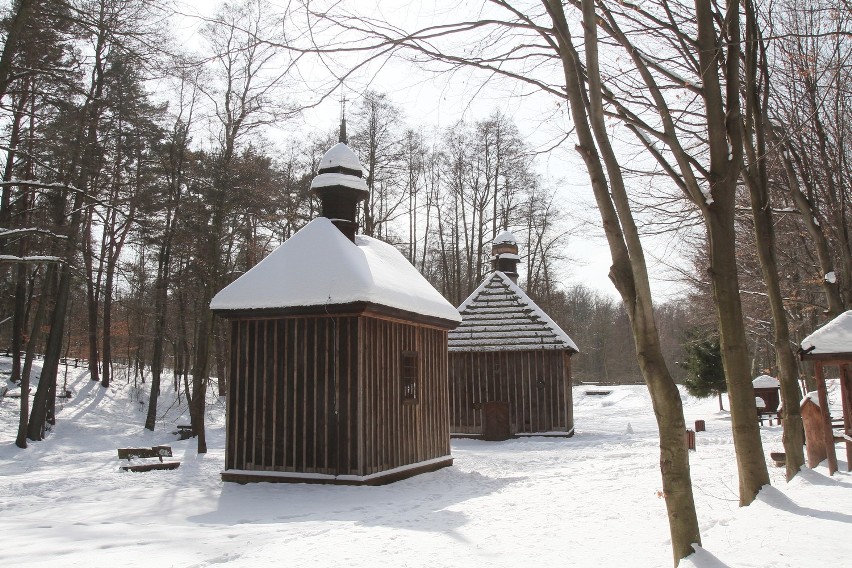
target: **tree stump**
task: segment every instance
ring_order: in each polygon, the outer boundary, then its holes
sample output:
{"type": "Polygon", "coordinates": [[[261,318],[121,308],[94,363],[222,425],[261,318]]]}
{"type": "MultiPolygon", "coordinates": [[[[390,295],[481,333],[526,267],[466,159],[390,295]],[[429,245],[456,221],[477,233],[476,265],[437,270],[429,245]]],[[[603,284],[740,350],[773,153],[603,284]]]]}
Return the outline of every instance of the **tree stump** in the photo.
{"type": "Polygon", "coordinates": [[[687,429],[685,433],[685,443],[688,450],[696,451],[695,430],[687,429]]]}
{"type": "Polygon", "coordinates": [[[801,414],[805,432],[808,465],[811,469],[817,467],[821,461],[825,460],[828,456],[828,452],[825,441],[825,426],[820,407],[814,402],[813,397],[809,396],[801,402],[801,414]]]}

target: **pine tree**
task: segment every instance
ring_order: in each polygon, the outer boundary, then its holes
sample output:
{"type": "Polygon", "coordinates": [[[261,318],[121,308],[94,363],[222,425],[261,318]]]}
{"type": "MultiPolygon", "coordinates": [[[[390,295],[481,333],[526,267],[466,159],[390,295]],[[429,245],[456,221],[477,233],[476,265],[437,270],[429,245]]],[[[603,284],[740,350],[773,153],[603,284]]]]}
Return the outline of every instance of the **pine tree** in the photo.
{"type": "Polygon", "coordinates": [[[722,360],[719,336],[699,330],[694,329],[688,332],[683,347],[685,355],[684,361],[678,364],[688,373],[683,383],[690,395],[700,398],[706,398],[714,395],[718,396],[720,410],[724,410],[721,394],[727,391],[727,387],[722,360]]]}

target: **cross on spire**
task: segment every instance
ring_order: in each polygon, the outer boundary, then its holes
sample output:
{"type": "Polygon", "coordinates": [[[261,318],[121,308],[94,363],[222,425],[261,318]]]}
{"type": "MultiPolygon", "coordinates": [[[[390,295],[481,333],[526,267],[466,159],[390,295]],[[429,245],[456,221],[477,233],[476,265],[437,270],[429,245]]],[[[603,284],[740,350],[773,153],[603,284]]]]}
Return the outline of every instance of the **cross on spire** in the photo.
{"type": "Polygon", "coordinates": [[[339,133],[339,142],[346,144],[348,144],[348,140],[346,130],[345,114],[345,110],[346,98],[344,93],[341,100],[341,115],[339,133]]]}

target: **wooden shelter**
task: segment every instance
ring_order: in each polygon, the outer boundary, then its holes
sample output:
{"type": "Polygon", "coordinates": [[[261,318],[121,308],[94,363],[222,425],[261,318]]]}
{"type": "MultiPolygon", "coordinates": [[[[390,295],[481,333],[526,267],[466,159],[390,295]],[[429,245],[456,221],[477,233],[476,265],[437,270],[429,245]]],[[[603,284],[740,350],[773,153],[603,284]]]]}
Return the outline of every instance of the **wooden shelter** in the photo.
{"type": "Polygon", "coordinates": [[[764,374],[755,378],[752,382],[759,420],[762,423],[767,420],[771,426],[774,419],[780,423],[780,382],[777,378],[764,374]]]}
{"type": "Polygon", "coordinates": [[[514,435],[549,435],[572,436],[574,427],[571,382],[571,355],[578,351],[573,341],[517,284],[518,247],[514,236],[507,230],[496,237],[492,247],[492,271],[458,309],[462,317],[461,325],[449,333],[450,412],[452,435],[502,439],[514,435]]]}
{"type": "Polygon", "coordinates": [[[257,481],[353,484],[379,484],[451,465],[447,381],[447,332],[461,321],[457,312],[392,245],[356,233],[357,204],[368,195],[359,160],[342,141],[326,153],[311,187],[322,203],[322,217],[313,220],[258,264],[214,297],[210,308],[230,321],[231,345],[224,480],[244,483],[257,481]]]}
{"type": "Polygon", "coordinates": [[[761,375],[752,380],[755,397],[760,397],[764,402],[764,412],[777,412],[780,405],[780,383],[777,378],[766,375],[761,375]]]}
{"type": "Polygon", "coordinates": [[[801,360],[813,362],[817,387],[817,400],[824,427],[819,430],[824,438],[830,475],[838,470],[835,443],[835,437],[830,414],[824,367],[835,366],[839,372],[840,392],[842,420],[840,439],[846,443],[847,470],[852,472],[852,368],[852,311],[846,311],[802,340],[799,352],[801,360]]]}

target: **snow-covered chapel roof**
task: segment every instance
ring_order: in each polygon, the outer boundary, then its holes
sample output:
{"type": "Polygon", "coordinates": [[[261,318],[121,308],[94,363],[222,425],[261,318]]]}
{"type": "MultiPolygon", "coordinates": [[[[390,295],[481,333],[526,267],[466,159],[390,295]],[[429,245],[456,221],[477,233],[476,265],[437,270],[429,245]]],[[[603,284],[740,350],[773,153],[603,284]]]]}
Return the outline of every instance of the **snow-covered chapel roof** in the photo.
{"type": "Polygon", "coordinates": [[[841,314],[803,339],[801,343],[802,351],[810,355],[845,354],[852,353],[852,309],[841,314]]]}
{"type": "Polygon", "coordinates": [[[332,168],[341,167],[363,173],[363,168],[359,160],[353,151],[344,142],[339,142],[330,148],[323,156],[320,161],[318,170],[323,170],[332,168]]]}
{"type": "Polygon", "coordinates": [[[211,302],[211,309],[219,311],[261,310],[343,304],[355,302],[367,302],[398,309],[417,314],[457,322],[461,319],[457,311],[420,274],[395,247],[367,236],[357,235],[354,243],[348,239],[327,218],[321,217],[313,220],[277,248],[259,263],[217,294],[211,302]]]}
{"type": "Polygon", "coordinates": [[[492,244],[495,245],[502,244],[506,243],[517,244],[517,241],[513,233],[507,230],[504,230],[496,236],[492,244]]]}
{"type": "Polygon", "coordinates": [[[578,348],[569,336],[507,276],[502,271],[493,271],[458,309],[462,316],[462,324],[449,332],[449,351],[485,351],[555,349],[565,349],[577,352],[578,348]]]}

